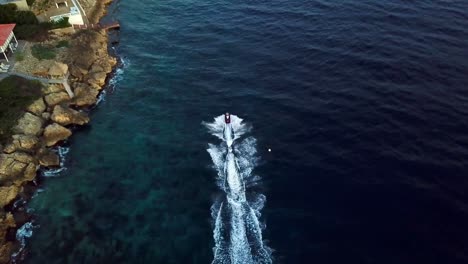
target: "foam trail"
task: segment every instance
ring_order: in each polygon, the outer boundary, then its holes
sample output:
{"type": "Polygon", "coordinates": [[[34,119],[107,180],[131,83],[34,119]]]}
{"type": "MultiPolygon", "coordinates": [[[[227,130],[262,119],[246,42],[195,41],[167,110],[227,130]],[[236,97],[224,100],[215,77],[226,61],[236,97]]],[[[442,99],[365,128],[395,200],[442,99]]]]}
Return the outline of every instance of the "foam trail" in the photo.
{"type": "Polygon", "coordinates": [[[247,200],[247,187],[257,185],[260,178],[251,174],[258,161],[256,147],[256,141],[254,137],[241,138],[245,133],[249,132],[251,128],[243,123],[241,119],[231,114],[231,124],[224,124],[224,114],[215,118],[214,123],[203,123],[213,135],[223,140],[220,145],[209,144],[207,150],[212,159],[214,168],[218,172],[217,183],[224,194],[211,208],[214,221],[214,227],[213,234],[215,242],[213,264],[264,264],[272,263],[271,250],[263,243],[262,232],[263,226],[259,220],[260,212],[265,202],[265,195],[250,193],[247,200]]]}

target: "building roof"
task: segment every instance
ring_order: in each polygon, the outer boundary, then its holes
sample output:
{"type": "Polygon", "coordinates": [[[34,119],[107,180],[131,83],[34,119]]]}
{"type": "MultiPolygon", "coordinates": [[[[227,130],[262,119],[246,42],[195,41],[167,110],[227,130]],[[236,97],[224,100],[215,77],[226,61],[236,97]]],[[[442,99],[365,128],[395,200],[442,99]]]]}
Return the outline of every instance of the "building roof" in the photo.
{"type": "Polygon", "coordinates": [[[17,24],[0,24],[0,46],[3,46],[16,25],[17,24]]]}

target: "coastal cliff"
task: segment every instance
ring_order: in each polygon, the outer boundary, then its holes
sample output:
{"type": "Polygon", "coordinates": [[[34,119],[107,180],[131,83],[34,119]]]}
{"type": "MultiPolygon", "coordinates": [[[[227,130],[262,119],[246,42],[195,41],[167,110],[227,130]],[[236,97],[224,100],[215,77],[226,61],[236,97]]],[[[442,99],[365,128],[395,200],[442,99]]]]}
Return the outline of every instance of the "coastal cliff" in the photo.
{"type": "MultiPolygon", "coordinates": [[[[103,30],[82,30],[69,37],[70,47],[67,53],[60,62],[67,66],[70,74],[69,81],[74,93],[72,98],[62,85],[49,85],[42,88],[42,95],[30,105],[12,130],[14,134],[4,147],[0,146],[0,263],[9,263],[12,254],[21,248],[15,236],[17,230],[31,218],[23,210],[19,210],[16,201],[27,201],[30,195],[31,186],[37,185],[35,181],[37,172],[41,168],[52,168],[60,165],[59,156],[50,148],[71,137],[74,126],[85,125],[90,121],[84,109],[96,104],[98,94],[102,90],[108,76],[116,64],[116,59],[108,54],[108,40],[107,33],[103,30]]],[[[105,12],[105,7],[112,1],[84,1],[88,12],[88,17],[92,23],[96,23],[105,12]]]]}

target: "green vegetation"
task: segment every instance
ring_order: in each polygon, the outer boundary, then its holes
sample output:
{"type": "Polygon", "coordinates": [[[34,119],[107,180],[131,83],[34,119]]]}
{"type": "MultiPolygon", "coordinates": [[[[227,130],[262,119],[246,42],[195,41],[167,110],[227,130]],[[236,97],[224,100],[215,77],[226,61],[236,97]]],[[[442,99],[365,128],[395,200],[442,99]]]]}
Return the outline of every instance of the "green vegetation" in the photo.
{"type": "Polygon", "coordinates": [[[27,0],[27,4],[30,6],[32,6],[34,4],[35,0],[27,0]]]}
{"type": "Polygon", "coordinates": [[[24,58],[24,53],[19,51],[15,53],[15,59],[18,61],[23,61],[25,57],[24,58]]]}
{"type": "Polygon", "coordinates": [[[61,40],[61,42],[60,40],[56,46],[58,48],[65,47],[69,47],[69,41],[65,40],[61,40]]]}
{"type": "Polygon", "coordinates": [[[12,23],[16,23],[17,25],[14,32],[19,39],[24,39],[32,41],[42,41],[48,38],[48,30],[53,29],[69,27],[72,25],[68,22],[68,18],[64,18],[56,22],[49,22],[39,23],[39,22],[33,12],[29,11],[21,11],[17,10],[17,6],[13,4],[8,4],[4,5],[0,5],[0,24],[12,23]]]}
{"type": "Polygon", "coordinates": [[[0,81],[0,142],[4,143],[11,137],[12,133],[11,129],[12,129],[18,119],[29,105],[40,97],[42,84],[37,81],[32,81],[16,76],[10,76],[0,81]]]}
{"type": "Polygon", "coordinates": [[[69,18],[67,17],[63,17],[63,18],[57,21],[53,22],[50,23],[50,27],[51,29],[66,28],[71,26],[71,24],[69,22],[69,18]]]}
{"type": "Polygon", "coordinates": [[[31,52],[33,56],[40,60],[47,59],[54,59],[56,56],[56,54],[52,46],[46,45],[36,44],[31,47],[31,52]]]}
{"type": "Polygon", "coordinates": [[[14,4],[8,4],[4,5],[0,5],[0,23],[15,23],[20,25],[29,24],[37,24],[39,23],[36,17],[33,12],[29,11],[19,11],[17,10],[17,6],[14,4]]]}
{"type": "Polygon", "coordinates": [[[12,23],[16,23],[17,25],[14,30],[15,35],[20,39],[33,40],[45,40],[47,37],[47,32],[50,26],[47,24],[39,23],[36,17],[33,12],[29,11],[18,11],[16,5],[12,4],[5,5],[0,5],[0,24],[12,23]]]}
{"type": "Polygon", "coordinates": [[[49,26],[48,23],[41,23],[39,24],[17,25],[15,28],[14,32],[17,38],[19,39],[23,39],[31,41],[43,41],[47,39],[48,35],[49,26]]]}

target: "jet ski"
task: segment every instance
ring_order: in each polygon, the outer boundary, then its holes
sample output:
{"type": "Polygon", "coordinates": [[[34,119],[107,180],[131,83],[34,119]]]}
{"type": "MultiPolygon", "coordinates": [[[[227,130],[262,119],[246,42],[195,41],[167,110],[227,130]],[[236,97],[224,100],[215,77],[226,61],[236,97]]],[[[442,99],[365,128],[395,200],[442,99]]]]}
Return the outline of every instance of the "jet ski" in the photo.
{"type": "Polygon", "coordinates": [[[231,118],[229,113],[226,113],[224,117],[225,121],[224,129],[223,131],[223,135],[224,139],[226,142],[228,149],[229,152],[232,152],[232,146],[234,139],[234,132],[232,128],[231,122],[231,118]]]}

